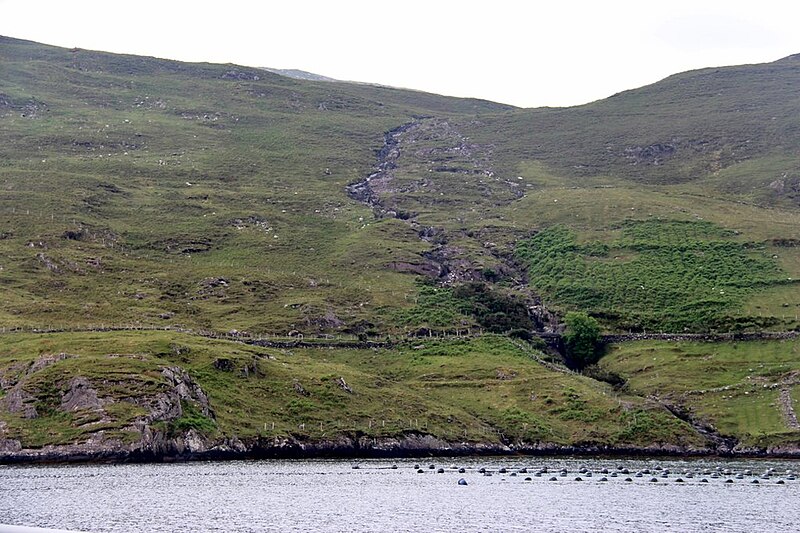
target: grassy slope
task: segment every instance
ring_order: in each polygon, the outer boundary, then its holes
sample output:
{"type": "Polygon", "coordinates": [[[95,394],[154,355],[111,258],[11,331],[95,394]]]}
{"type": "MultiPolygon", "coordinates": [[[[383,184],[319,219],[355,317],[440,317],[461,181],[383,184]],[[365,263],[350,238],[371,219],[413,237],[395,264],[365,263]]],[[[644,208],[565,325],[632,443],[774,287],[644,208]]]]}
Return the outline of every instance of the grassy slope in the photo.
{"type": "MultiPolygon", "coordinates": [[[[464,133],[479,142],[493,143],[495,168],[509,177],[516,175],[525,188],[525,197],[495,212],[493,222],[506,228],[516,241],[527,232],[563,225],[575,233],[579,244],[599,243],[612,246],[619,241],[625,224],[662,221],[665,234],[675,222],[704,221],[736,233],[732,238],[750,248],[754,257],[775,257],[779,267],[774,280],[781,286],[773,288],[763,284],[734,306],[716,308],[733,322],[753,321],[783,330],[797,327],[798,283],[784,283],[799,276],[797,191],[800,174],[796,156],[800,142],[800,99],[788,89],[800,79],[800,59],[794,56],[769,64],[701,70],[674,75],[658,83],[583,106],[563,109],[514,110],[497,115],[480,115],[479,120],[461,124],[464,133]]],[[[554,308],[573,309],[582,305],[548,291],[548,281],[532,276],[530,282],[554,308]]],[[[612,319],[619,314],[613,303],[600,306],[584,303],[611,327],[630,327],[630,321],[612,319]]],[[[613,292],[596,283],[591,276],[574,280],[602,293],[601,301],[613,302],[613,292]]],[[[715,327],[715,321],[693,320],[695,328],[715,327]]],[[[649,327],[675,330],[670,321],[658,321],[649,327]]],[[[650,308],[657,314],[675,314],[667,305],[650,308]]],[[[638,327],[647,326],[647,320],[633,321],[638,327]]],[[[648,279],[650,288],[664,280],[648,279]]],[[[669,298],[669,291],[661,291],[658,297],[669,298]]]]}
{"type": "Polygon", "coordinates": [[[627,391],[634,394],[656,396],[675,404],[685,406],[699,419],[713,425],[721,434],[739,437],[743,445],[764,446],[780,443],[791,443],[796,446],[800,440],[800,430],[791,427],[783,414],[779,397],[781,389],[793,390],[796,398],[797,378],[800,367],[800,340],[787,341],[727,343],[655,342],[632,343],[613,347],[609,355],[600,361],[601,367],[618,374],[627,380],[627,391]]]}
{"type": "MultiPolygon", "coordinates": [[[[511,169],[520,160],[535,160],[568,173],[578,185],[584,178],[605,175],[614,175],[646,183],[671,184],[702,179],[715,172],[747,162],[755,168],[771,159],[776,170],[796,174],[798,170],[794,155],[800,133],[796,119],[800,101],[796,93],[789,89],[800,80],[800,57],[793,56],[770,64],[704,69],[673,75],[655,84],[617,94],[610,98],[574,108],[526,110],[508,113],[500,117],[487,117],[474,133],[504,140],[498,147],[498,157],[511,169]]],[[[760,177],[749,176],[748,183],[741,183],[744,192],[756,183],[766,185],[764,172],[760,177]]]]}
{"type": "Polygon", "coordinates": [[[1,110],[4,131],[0,162],[4,189],[0,204],[3,298],[0,320],[7,325],[34,324],[158,323],[160,314],[174,314],[173,322],[195,326],[265,331],[314,330],[315,320],[331,312],[346,324],[372,318],[374,308],[404,302],[403,296],[413,290],[413,278],[383,269],[391,259],[415,258],[424,247],[413,232],[390,221],[371,223],[371,211],[347,199],[344,186],[366,174],[383,139],[383,132],[420,114],[470,112],[505,108],[496,104],[384,88],[295,81],[257,70],[221,65],[198,65],[82,51],[74,52],[6,39],[2,44],[3,80],[0,90],[11,103],[1,110]],[[207,280],[222,277],[228,281],[225,289],[207,295],[207,280]],[[65,231],[81,232],[80,240],[64,239],[65,231]]]}
{"type": "Polygon", "coordinates": [[[667,442],[701,446],[704,440],[657,405],[636,397],[615,393],[611,387],[579,375],[551,372],[510,341],[496,336],[470,341],[434,341],[407,345],[394,350],[283,350],[258,348],[230,342],[164,332],[33,335],[20,334],[4,337],[4,354],[0,362],[0,376],[21,376],[24,389],[39,395],[36,405],[43,416],[31,421],[10,413],[0,413],[0,420],[7,424],[5,437],[21,439],[28,446],[70,443],[100,429],[124,437],[134,419],[146,413],[136,400],[165,390],[166,383],[159,373],[164,366],[183,366],[208,395],[217,423],[207,428],[209,434],[245,437],[292,436],[316,440],[344,433],[380,437],[401,436],[407,432],[427,432],[453,441],[576,444],[599,443],[641,446],[667,442]],[[87,377],[101,399],[113,400],[100,411],[88,409],[67,413],[57,407],[71,378],[78,375],[87,377]],[[30,364],[58,350],[71,356],[42,369],[31,371],[30,364]],[[230,361],[224,371],[213,365],[218,358],[230,361]],[[342,377],[353,392],[346,392],[336,381],[342,377]]]}
{"type": "Polygon", "coordinates": [[[781,321],[776,318],[760,319],[740,315],[737,311],[750,295],[766,288],[777,290],[797,286],[796,282],[789,280],[763,244],[735,242],[733,233],[705,221],[670,221],[657,219],[648,221],[629,221],[614,230],[619,238],[609,242],[592,241],[578,245],[576,233],[563,226],[554,226],[519,244],[517,255],[528,265],[530,281],[552,298],[589,311],[630,329],[681,331],[706,330],[710,328],[760,330],[770,326],[784,329],[797,324],[795,315],[781,321]]]}
{"type": "MultiPolygon", "coordinates": [[[[434,117],[402,151],[392,189],[382,194],[384,202],[415,215],[416,224],[443,229],[454,253],[479,269],[497,270],[521,237],[559,223],[577,232],[578,241],[613,243],[626,220],[706,220],[738,233],[734,239],[779,262],[775,278],[800,278],[798,247],[774,245],[799,239],[799,216],[791,198],[798,101],[789,88],[800,71],[792,58],[771,64],[690,72],[592,104],[570,109],[516,110],[497,104],[366,85],[301,81],[231,65],[189,64],[146,58],[61,49],[4,38],[0,49],[3,59],[0,160],[4,192],[0,200],[0,281],[4,289],[0,322],[9,326],[90,325],[100,323],[177,323],[193,327],[274,332],[344,329],[393,329],[397,309],[408,307],[417,293],[412,276],[386,268],[395,261],[417,264],[432,245],[418,239],[417,227],[392,219],[374,220],[369,210],[346,197],[345,185],[368,174],[386,131],[419,116],[434,117]],[[762,184],[779,171],[788,175],[783,194],[762,184]],[[673,152],[635,151],[658,143],[673,147],[673,152]]],[[[767,284],[719,310],[727,323],[754,323],[781,329],[795,326],[800,293],[796,283],[767,284]]],[[[546,284],[532,278],[532,289],[544,292],[550,306],[560,310],[582,306],[548,292],[546,284]]],[[[615,321],[613,305],[591,309],[610,318],[607,327],[630,327],[630,320],[615,321]]],[[[633,324],[670,330],[671,323],[633,324]]],[[[695,329],[714,327],[701,321],[695,329]]]]}

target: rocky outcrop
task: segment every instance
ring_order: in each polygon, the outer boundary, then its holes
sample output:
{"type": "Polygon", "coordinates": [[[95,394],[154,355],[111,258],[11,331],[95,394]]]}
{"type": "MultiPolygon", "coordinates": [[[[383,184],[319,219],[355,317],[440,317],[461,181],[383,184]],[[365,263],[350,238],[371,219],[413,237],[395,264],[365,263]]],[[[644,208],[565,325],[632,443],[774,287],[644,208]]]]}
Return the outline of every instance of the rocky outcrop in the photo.
{"type": "Polygon", "coordinates": [[[674,143],[656,143],[646,146],[631,146],[624,149],[624,157],[628,159],[632,165],[659,165],[663,163],[665,159],[672,157],[678,151],[674,143]]]}
{"type": "MultiPolygon", "coordinates": [[[[101,423],[98,428],[114,420],[106,411],[107,407],[117,401],[126,401],[145,408],[146,413],[128,425],[111,432],[101,429],[85,434],[83,440],[69,444],[45,446],[40,448],[25,448],[22,442],[9,432],[7,424],[0,422],[0,462],[63,461],[107,460],[156,460],[169,457],[188,458],[198,454],[237,453],[246,451],[244,445],[236,439],[212,438],[191,427],[179,424],[187,406],[191,406],[193,416],[200,414],[213,422],[215,415],[206,393],[182,367],[171,366],[161,368],[162,383],[154,394],[150,393],[132,398],[115,398],[103,396],[102,387],[83,376],[76,376],[55,384],[61,395],[47,401],[47,409],[55,409],[78,416],[75,423],[85,430],[90,425],[101,423]],[[87,419],[84,414],[96,413],[87,419]],[[123,440],[124,433],[130,436],[123,440]]],[[[0,383],[5,394],[0,400],[0,409],[23,418],[35,418],[39,416],[36,406],[41,401],[35,388],[30,390],[29,377],[53,364],[70,356],[66,354],[43,355],[32,363],[11,365],[0,376],[0,383]]]]}
{"type": "Polygon", "coordinates": [[[4,372],[0,373],[0,388],[5,394],[0,400],[0,410],[4,410],[10,413],[19,414],[22,418],[29,419],[37,418],[36,397],[30,392],[24,388],[25,378],[57,362],[73,356],[65,353],[42,355],[30,364],[18,363],[6,368],[4,372]]]}
{"type": "Polygon", "coordinates": [[[335,380],[336,385],[344,391],[348,393],[349,394],[353,394],[354,392],[351,387],[347,384],[343,377],[339,377],[339,378],[335,380]]]}
{"type": "Polygon", "coordinates": [[[99,398],[97,392],[85,377],[78,376],[72,379],[69,384],[69,389],[63,395],[60,406],[61,410],[68,412],[82,410],[101,410],[107,402],[99,398]]]}
{"type": "Polygon", "coordinates": [[[58,362],[76,356],[65,353],[59,353],[57,354],[46,354],[42,355],[32,363],[27,371],[28,375],[35,373],[49,366],[58,362]]]}
{"type": "Polygon", "coordinates": [[[37,418],[38,414],[34,403],[36,398],[27,392],[18,384],[8,392],[0,401],[0,410],[5,410],[10,413],[20,414],[21,418],[30,419],[37,418]]]}
{"type": "Polygon", "coordinates": [[[590,443],[575,445],[565,445],[543,442],[483,442],[451,441],[427,434],[415,433],[377,438],[357,434],[339,435],[333,438],[313,440],[294,437],[257,438],[241,440],[234,437],[210,439],[193,430],[172,437],[148,427],[141,442],[129,446],[98,432],[88,441],[80,444],[34,449],[22,449],[17,442],[0,439],[0,463],[71,462],[101,461],[116,462],[151,462],[214,459],[289,458],[330,457],[401,457],[507,455],[581,455],[670,456],[781,457],[800,458],[800,448],[789,445],[766,447],[738,447],[719,449],[712,445],[705,447],[683,446],[663,443],[646,446],[618,446],[590,443]]]}
{"type": "Polygon", "coordinates": [[[204,416],[213,419],[214,415],[207,395],[202,389],[188,374],[182,367],[163,367],[161,374],[165,379],[167,385],[164,390],[153,397],[147,397],[134,400],[134,402],[148,409],[149,413],[143,420],[147,425],[157,421],[172,421],[180,418],[183,414],[182,402],[191,402],[198,407],[204,416]]]}

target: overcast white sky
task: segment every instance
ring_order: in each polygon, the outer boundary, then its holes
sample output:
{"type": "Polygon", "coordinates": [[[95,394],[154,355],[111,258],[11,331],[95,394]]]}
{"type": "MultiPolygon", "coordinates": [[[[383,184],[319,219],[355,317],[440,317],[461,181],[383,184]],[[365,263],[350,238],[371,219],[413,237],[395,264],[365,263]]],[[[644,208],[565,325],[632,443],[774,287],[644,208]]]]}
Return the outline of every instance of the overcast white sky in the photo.
{"type": "Polygon", "coordinates": [[[0,34],[62,46],[146,55],[190,61],[230,62],[244,65],[302,69],[344,80],[366,81],[451,95],[478,97],[527,107],[581,104],[656,81],[674,73],[701,67],[772,61],[800,51],[800,1],[672,0],[668,2],[551,0],[546,2],[497,0],[480,2],[440,0],[365,1],[361,0],[209,1],[136,0],[129,2],[82,0],[0,0],[0,34]]]}

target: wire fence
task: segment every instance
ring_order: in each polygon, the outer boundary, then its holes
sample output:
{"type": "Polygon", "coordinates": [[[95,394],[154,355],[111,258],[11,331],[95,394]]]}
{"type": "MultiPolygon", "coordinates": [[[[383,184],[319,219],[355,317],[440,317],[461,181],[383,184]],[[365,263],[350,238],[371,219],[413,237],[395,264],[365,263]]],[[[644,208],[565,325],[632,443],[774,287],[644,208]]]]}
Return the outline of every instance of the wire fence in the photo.
{"type": "MultiPolygon", "coordinates": [[[[334,334],[318,333],[309,334],[300,332],[282,333],[252,333],[234,330],[222,332],[205,329],[195,329],[176,325],[108,324],[78,326],[64,325],[32,325],[0,326],[0,334],[39,334],[138,331],[166,331],[265,346],[276,346],[289,345],[297,347],[357,346],[389,346],[411,340],[438,339],[446,340],[479,338],[491,333],[479,329],[440,331],[426,329],[398,334],[388,334],[372,336],[361,334],[338,333],[334,334]]],[[[652,340],[712,342],[763,340],[782,340],[800,337],[800,330],[780,331],[707,333],[635,333],[602,335],[601,340],[607,344],[652,340]]],[[[552,346],[557,346],[562,340],[562,334],[547,332],[530,332],[531,337],[540,339],[552,346]]],[[[511,340],[520,347],[525,344],[516,339],[511,340]]]]}

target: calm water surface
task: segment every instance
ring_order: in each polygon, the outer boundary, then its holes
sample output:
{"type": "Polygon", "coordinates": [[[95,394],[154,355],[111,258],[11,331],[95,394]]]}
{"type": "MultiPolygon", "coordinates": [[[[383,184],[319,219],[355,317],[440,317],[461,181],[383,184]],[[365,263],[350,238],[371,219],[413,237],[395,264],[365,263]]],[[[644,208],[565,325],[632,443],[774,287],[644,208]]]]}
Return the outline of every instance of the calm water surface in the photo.
{"type": "Polygon", "coordinates": [[[744,461],[536,458],[440,458],[436,459],[343,461],[329,460],[222,462],[143,465],[106,465],[23,467],[0,466],[0,523],[96,532],[427,531],[799,531],[800,523],[800,481],[788,479],[787,470],[800,471],[800,463],[789,461],[744,461]],[[620,467],[631,471],[601,482],[602,469],[619,472],[620,467]],[[731,469],[716,479],[701,472],[731,469]],[[649,468],[652,473],[637,479],[634,473],[649,468]],[[775,470],[769,480],[761,477],[769,467],[775,470]],[[479,468],[487,468],[493,475],[481,475],[479,468]],[[546,467],[549,471],[538,477],[534,473],[546,467]],[[460,478],[467,480],[468,486],[457,485],[460,478]],[[657,467],[671,471],[666,478],[657,467]],[[588,467],[592,477],[578,471],[588,467]],[[687,478],[685,471],[696,473],[694,478],[687,478]],[[452,467],[465,467],[465,474],[452,467]],[[570,473],[560,476],[563,467],[570,473]],[[416,464],[425,471],[417,473],[416,464]]]}

